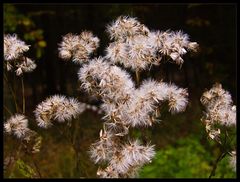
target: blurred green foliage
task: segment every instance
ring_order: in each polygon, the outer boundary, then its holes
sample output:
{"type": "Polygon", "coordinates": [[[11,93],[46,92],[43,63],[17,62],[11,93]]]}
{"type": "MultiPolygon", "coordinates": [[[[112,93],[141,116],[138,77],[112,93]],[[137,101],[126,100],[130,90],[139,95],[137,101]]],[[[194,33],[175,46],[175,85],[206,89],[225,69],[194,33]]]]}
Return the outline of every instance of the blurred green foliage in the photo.
{"type": "Polygon", "coordinates": [[[34,170],[33,169],[33,168],[26,164],[23,160],[19,159],[18,159],[16,163],[17,165],[18,170],[21,176],[22,175],[24,177],[28,178],[32,178],[35,174],[34,170]]]}
{"type": "Polygon", "coordinates": [[[4,4],[4,17],[3,15],[4,21],[4,25],[3,30],[4,28],[4,33],[8,33],[12,34],[13,33],[17,33],[19,37],[20,37],[29,44],[31,45],[32,52],[33,50],[34,52],[34,57],[38,59],[41,58],[44,52],[44,49],[47,45],[43,35],[44,31],[36,25],[34,21],[29,14],[23,14],[18,12],[14,5],[10,4],[4,4]]]}
{"type": "MultiPolygon", "coordinates": [[[[211,162],[214,161],[216,156],[211,154],[209,150],[208,150],[201,144],[199,139],[195,136],[191,136],[189,137],[181,139],[176,142],[176,145],[169,145],[165,148],[158,151],[153,160],[152,163],[144,167],[141,172],[140,175],[141,178],[208,178],[210,174],[212,169],[211,162]]],[[[214,178],[236,178],[236,174],[229,165],[229,157],[225,157],[219,164],[216,171],[214,178]]]]}

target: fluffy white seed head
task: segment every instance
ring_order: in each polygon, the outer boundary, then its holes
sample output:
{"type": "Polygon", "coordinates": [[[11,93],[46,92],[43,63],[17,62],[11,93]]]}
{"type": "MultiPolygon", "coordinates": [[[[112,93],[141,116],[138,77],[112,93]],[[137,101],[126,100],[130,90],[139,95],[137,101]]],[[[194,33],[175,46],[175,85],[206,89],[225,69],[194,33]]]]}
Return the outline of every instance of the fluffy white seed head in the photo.
{"type": "Polygon", "coordinates": [[[180,30],[181,31],[176,31],[171,34],[173,35],[171,35],[173,40],[171,41],[173,41],[173,45],[176,44],[174,45],[178,45],[178,46],[183,48],[188,46],[189,42],[189,35],[180,30]]]}
{"type": "Polygon", "coordinates": [[[100,140],[96,142],[91,145],[89,153],[90,153],[90,158],[95,162],[93,163],[97,163],[105,161],[109,161],[111,158],[114,152],[116,145],[115,147],[114,136],[111,132],[109,132],[101,130],[100,133],[100,140]]]}
{"type": "Polygon", "coordinates": [[[106,58],[110,59],[111,62],[123,64],[124,67],[129,68],[133,70],[144,70],[153,64],[158,66],[163,56],[169,56],[171,59],[171,61],[179,65],[182,65],[184,61],[182,56],[187,53],[187,50],[197,52],[198,44],[195,42],[190,42],[189,35],[180,30],[181,31],[169,31],[171,30],[163,31],[149,31],[147,27],[139,22],[136,18],[120,16],[118,19],[107,26],[107,31],[110,35],[110,38],[115,41],[109,44],[107,51],[106,58]]]}
{"type": "Polygon", "coordinates": [[[188,103],[188,94],[187,89],[178,88],[176,85],[172,84],[169,85],[168,95],[169,105],[169,109],[171,112],[172,113],[176,113],[185,111],[186,107],[188,103]]]}
{"type": "Polygon", "coordinates": [[[69,121],[73,118],[75,118],[85,110],[85,104],[78,102],[76,99],[72,98],[66,98],[65,96],[59,95],[54,95],[41,102],[34,111],[37,123],[39,127],[47,128],[51,126],[53,121],[55,120],[59,122],[69,121]]]}
{"type": "Polygon", "coordinates": [[[74,98],[67,98],[69,99],[65,99],[65,101],[61,103],[59,103],[58,108],[57,108],[55,113],[54,114],[54,120],[56,120],[60,122],[68,121],[72,119],[73,118],[75,118],[81,113],[85,110],[85,105],[81,103],[80,103],[74,98]]]}
{"type": "Polygon", "coordinates": [[[129,144],[125,144],[122,148],[117,154],[113,156],[112,160],[110,162],[110,166],[114,169],[120,174],[125,174],[133,167],[138,166],[142,166],[147,163],[151,162],[151,160],[154,156],[155,155],[154,146],[148,146],[150,145],[145,146],[141,145],[139,141],[137,140],[129,142],[129,144]]]}
{"type": "Polygon", "coordinates": [[[99,95],[102,99],[111,101],[112,102],[124,102],[124,100],[128,98],[129,94],[131,93],[134,88],[134,85],[131,79],[129,74],[124,70],[117,66],[112,66],[102,58],[100,57],[98,58],[90,61],[89,64],[85,65],[79,70],[78,75],[79,79],[82,83],[81,87],[87,91],[99,95]]]}
{"type": "Polygon", "coordinates": [[[69,60],[72,59],[74,63],[80,64],[87,61],[88,60],[90,55],[98,48],[99,44],[99,39],[95,36],[89,31],[83,31],[82,33],[78,35],[74,35],[71,33],[69,33],[62,37],[62,41],[59,45],[59,49],[58,47],[59,53],[59,57],[65,60],[69,60]]]}
{"type": "Polygon", "coordinates": [[[114,21],[109,25],[107,27],[107,31],[110,35],[111,40],[112,39],[119,40],[125,40],[132,37],[136,35],[147,35],[149,32],[148,28],[146,27],[142,24],[135,18],[124,16],[119,16],[116,21],[114,21]]]}
{"type": "Polygon", "coordinates": [[[123,63],[128,62],[128,46],[129,48],[128,44],[127,44],[123,42],[118,41],[110,43],[106,50],[106,56],[104,56],[112,62],[114,63],[118,63],[125,64],[123,63]]]}
{"type": "Polygon", "coordinates": [[[188,49],[193,51],[196,52],[198,51],[199,45],[197,42],[190,42],[187,47],[188,49]]]}
{"type": "Polygon", "coordinates": [[[135,36],[129,44],[129,61],[123,66],[128,67],[129,67],[134,70],[138,69],[141,70],[145,70],[149,65],[154,63],[155,62],[156,54],[156,49],[152,46],[152,42],[149,42],[149,37],[143,36],[135,36]]]}
{"type": "Polygon", "coordinates": [[[14,60],[21,56],[24,52],[28,51],[30,46],[28,45],[26,45],[26,43],[18,38],[16,34],[10,35],[11,34],[7,34],[5,35],[4,36],[4,59],[8,61],[10,60],[14,60]]]}
{"type": "Polygon", "coordinates": [[[132,94],[131,99],[125,110],[124,120],[133,127],[138,126],[143,126],[152,125],[152,124],[149,120],[149,115],[156,109],[158,101],[157,94],[158,91],[157,82],[156,82],[152,80],[148,80],[143,82],[139,89],[136,89],[134,93],[132,94]]]}
{"type": "Polygon", "coordinates": [[[11,34],[7,34],[5,35],[4,36],[4,59],[6,63],[7,71],[13,70],[14,67],[15,69],[16,75],[19,76],[23,74],[25,72],[32,72],[36,67],[36,65],[34,61],[24,56],[24,52],[28,51],[30,46],[28,45],[23,41],[19,39],[18,38],[16,34],[10,35],[11,34]]]}
{"type": "Polygon", "coordinates": [[[210,90],[205,91],[200,99],[203,105],[205,106],[207,114],[204,118],[209,121],[211,124],[218,123],[222,125],[229,126],[236,125],[236,106],[233,105],[232,99],[230,93],[222,88],[222,85],[216,82],[210,90]]]}
{"type": "Polygon", "coordinates": [[[123,152],[122,150],[122,155],[124,155],[126,159],[127,160],[131,163],[129,164],[138,165],[143,165],[143,164],[151,162],[151,161],[155,154],[154,147],[154,145],[149,145],[145,146],[141,145],[139,140],[134,140],[136,141],[130,141],[128,145],[127,143],[124,147],[123,152]]]}
{"type": "Polygon", "coordinates": [[[133,92],[127,105],[122,108],[123,112],[120,118],[133,127],[138,126],[151,126],[154,121],[151,117],[153,113],[157,111],[157,108],[161,106],[163,102],[168,101],[169,106],[169,110],[172,113],[176,113],[185,111],[188,102],[187,98],[188,94],[186,89],[179,88],[173,84],[169,84],[162,82],[157,82],[150,79],[143,82],[141,86],[133,92]]]}
{"type": "Polygon", "coordinates": [[[119,174],[110,166],[109,166],[104,169],[99,168],[97,172],[97,175],[101,178],[119,178],[119,174]]]}
{"type": "Polygon", "coordinates": [[[26,133],[28,130],[28,121],[24,115],[20,114],[16,114],[14,115],[7,120],[4,124],[4,128],[6,133],[12,134],[18,137],[19,138],[20,138],[24,137],[26,133]]]}
{"type": "Polygon", "coordinates": [[[26,57],[22,62],[17,62],[16,65],[17,68],[16,71],[15,70],[17,76],[19,76],[23,74],[25,72],[32,72],[36,67],[37,66],[34,61],[33,61],[29,58],[26,57]]]}

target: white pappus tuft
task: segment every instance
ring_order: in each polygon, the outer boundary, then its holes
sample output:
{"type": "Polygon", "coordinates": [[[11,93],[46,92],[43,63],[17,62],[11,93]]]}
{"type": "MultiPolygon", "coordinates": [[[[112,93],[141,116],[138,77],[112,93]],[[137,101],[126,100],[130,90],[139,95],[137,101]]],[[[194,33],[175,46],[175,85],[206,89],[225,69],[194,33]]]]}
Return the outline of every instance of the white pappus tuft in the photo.
{"type": "Polygon", "coordinates": [[[109,161],[111,158],[114,152],[115,145],[114,138],[113,134],[109,132],[101,130],[100,133],[100,140],[96,142],[91,145],[89,153],[90,153],[90,158],[95,162],[93,163],[98,163],[104,161],[109,161]]]}
{"type": "Polygon", "coordinates": [[[200,99],[202,103],[206,108],[207,113],[206,118],[210,123],[215,124],[213,123],[218,123],[222,125],[229,126],[236,125],[236,106],[232,104],[233,102],[230,93],[222,88],[222,85],[216,82],[210,90],[205,91],[200,99]]]}
{"type": "Polygon", "coordinates": [[[25,42],[19,39],[18,38],[16,34],[10,35],[11,34],[7,34],[5,35],[4,36],[4,59],[8,61],[10,60],[14,60],[20,57],[24,52],[28,51],[30,46],[25,44],[25,42]]]}
{"type": "Polygon", "coordinates": [[[62,41],[59,45],[59,49],[58,47],[59,53],[59,57],[65,60],[68,60],[72,59],[72,61],[78,64],[80,64],[87,61],[88,60],[90,55],[99,47],[99,39],[95,36],[89,31],[83,31],[82,33],[78,35],[74,35],[71,33],[69,33],[62,37],[62,41]]]}
{"type": "Polygon", "coordinates": [[[27,51],[28,51],[30,46],[25,44],[25,42],[19,39],[18,38],[16,34],[11,35],[10,34],[4,35],[4,61],[5,59],[7,71],[9,71],[13,69],[13,67],[17,69],[15,71],[17,76],[19,76],[23,74],[25,72],[32,72],[36,67],[37,66],[34,61],[29,58],[24,56],[23,53],[27,51]]]}
{"type": "Polygon", "coordinates": [[[28,128],[28,121],[24,115],[20,114],[16,114],[12,116],[4,123],[4,128],[6,133],[12,134],[18,137],[19,138],[20,138],[24,137],[26,133],[29,129],[28,128]]]}
{"type": "Polygon", "coordinates": [[[20,63],[16,63],[17,70],[15,71],[17,76],[18,76],[22,75],[23,72],[32,72],[36,67],[36,66],[35,62],[30,59],[31,58],[27,58],[25,59],[20,63]]]}
{"type": "Polygon", "coordinates": [[[153,144],[152,146],[147,145],[147,146],[140,145],[140,142],[137,140],[134,141],[132,141],[127,144],[123,145],[121,150],[115,155],[113,157],[110,162],[110,166],[114,169],[120,174],[126,174],[133,166],[133,168],[137,166],[142,166],[147,163],[151,162],[151,159],[154,157],[155,153],[153,144]]]}
{"type": "Polygon", "coordinates": [[[110,63],[105,62],[103,58],[99,56],[99,58],[91,60],[89,64],[85,65],[79,70],[78,75],[79,80],[82,82],[82,88],[89,92],[95,93],[96,94],[100,96],[105,100],[109,100],[117,102],[124,102],[124,100],[128,99],[129,95],[130,95],[134,88],[134,84],[129,74],[124,70],[119,67],[108,64],[110,63]]]}
{"type": "Polygon", "coordinates": [[[133,93],[130,98],[128,104],[123,107],[123,113],[121,117],[124,121],[133,127],[138,126],[145,126],[152,125],[154,121],[151,116],[164,101],[168,101],[169,105],[169,109],[172,113],[176,113],[181,112],[185,110],[188,102],[187,98],[188,94],[186,89],[179,88],[173,84],[169,84],[162,82],[157,82],[153,80],[149,79],[150,80],[143,81],[142,85],[137,89],[133,93]]]}
{"type": "Polygon", "coordinates": [[[69,121],[73,118],[75,118],[85,110],[85,104],[78,102],[76,99],[72,98],[66,98],[65,96],[59,95],[54,95],[41,102],[34,111],[36,119],[37,122],[39,127],[47,128],[51,126],[52,125],[52,121],[55,120],[59,122],[69,121]]]}

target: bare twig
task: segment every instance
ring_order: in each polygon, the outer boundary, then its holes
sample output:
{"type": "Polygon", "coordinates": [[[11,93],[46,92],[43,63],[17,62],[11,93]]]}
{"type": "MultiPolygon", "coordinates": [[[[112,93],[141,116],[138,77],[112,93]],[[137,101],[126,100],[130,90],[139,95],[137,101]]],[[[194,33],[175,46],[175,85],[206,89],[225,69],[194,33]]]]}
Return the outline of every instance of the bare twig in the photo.
{"type": "Polygon", "coordinates": [[[35,161],[33,154],[31,154],[32,161],[37,172],[39,176],[39,178],[43,178],[42,177],[39,167],[35,161]]]}
{"type": "Polygon", "coordinates": [[[4,78],[5,82],[7,85],[9,89],[14,100],[14,101],[16,112],[18,112],[18,107],[15,94],[13,90],[13,89],[9,83],[9,82],[5,73],[4,74],[4,78]]]}
{"type": "Polygon", "coordinates": [[[22,94],[22,111],[24,115],[25,113],[25,95],[24,82],[23,75],[21,78],[22,94]]]}

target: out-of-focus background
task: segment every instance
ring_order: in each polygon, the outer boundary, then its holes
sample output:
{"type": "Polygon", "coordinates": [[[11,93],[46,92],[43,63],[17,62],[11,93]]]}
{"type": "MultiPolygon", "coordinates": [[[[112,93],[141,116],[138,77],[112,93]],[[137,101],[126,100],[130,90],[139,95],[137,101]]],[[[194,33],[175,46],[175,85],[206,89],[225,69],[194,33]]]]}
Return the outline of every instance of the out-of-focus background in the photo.
{"type": "MultiPolygon", "coordinates": [[[[136,17],[151,30],[181,30],[190,35],[190,40],[198,42],[201,48],[198,53],[188,53],[183,57],[184,63],[181,69],[177,65],[168,63],[152,68],[150,73],[144,72],[141,76],[143,80],[148,77],[174,83],[180,87],[188,88],[189,96],[189,103],[186,112],[174,115],[163,113],[160,123],[146,129],[148,138],[157,150],[157,154],[152,163],[144,167],[140,173],[140,177],[175,178],[207,178],[211,172],[212,166],[219,152],[218,148],[215,143],[208,140],[204,127],[200,120],[204,111],[200,102],[200,98],[205,89],[210,89],[214,83],[218,82],[222,84],[224,89],[228,90],[231,94],[235,105],[236,103],[236,4],[154,4],[140,5],[127,4],[123,5],[117,4],[91,5],[77,4],[4,4],[4,33],[15,33],[31,47],[27,55],[36,61],[37,67],[32,73],[24,74],[26,105],[26,116],[34,118],[33,111],[36,105],[52,94],[62,94],[76,98],[80,101],[95,105],[99,104],[88,98],[88,94],[80,90],[77,73],[80,66],[61,60],[58,56],[58,45],[61,41],[62,36],[68,33],[79,33],[84,30],[89,30],[100,39],[100,46],[94,56],[104,55],[104,51],[110,40],[106,31],[106,25],[121,15],[127,15],[136,17]]],[[[95,142],[99,136],[99,132],[102,127],[102,116],[91,110],[86,110],[76,122],[78,126],[77,137],[79,153],[79,165],[77,170],[75,164],[75,154],[71,146],[61,136],[56,128],[44,129],[38,128],[34,120],[30,120],[30,127],[38,132],[43,138],[43,144],[41,148],[41,152],[34,155],[43,178],[77,178],[82,177],[95,179],[98,166],[91,161],[87,152],[91,143],[95,142]]],[[[22,154],[21,160],[10,173],[6,170],[5,177],[27,177],[25,164],[32,165],[29,157],[22,154]],[[19,170],[19,166],[25,166],[25,169],[19,170]]],[[[236,173],[229,167],[227,157],[218,166],[215,177],[221,178],[236,177],[236,173]]],[[[17,100],[21,105],[21,80],[11,72],[7,72],[8,82],[13,86],[17,96],[17,100]]],[[[4,83],[4,104],[12,113],[16,112],[9,88],[4,83]]],[[[15,148],[16,142],[13,138],[4,135],[4,157],[8,156],[15,148]]],[[[10,117],[9,113],[4,109],[4,121],[10,117]]]]}

